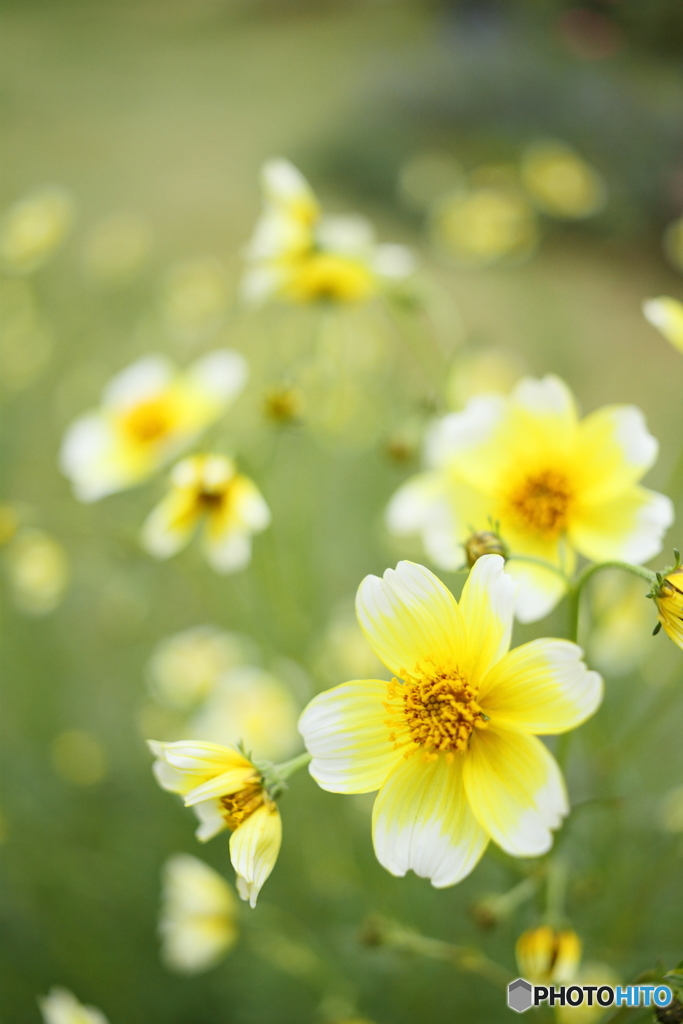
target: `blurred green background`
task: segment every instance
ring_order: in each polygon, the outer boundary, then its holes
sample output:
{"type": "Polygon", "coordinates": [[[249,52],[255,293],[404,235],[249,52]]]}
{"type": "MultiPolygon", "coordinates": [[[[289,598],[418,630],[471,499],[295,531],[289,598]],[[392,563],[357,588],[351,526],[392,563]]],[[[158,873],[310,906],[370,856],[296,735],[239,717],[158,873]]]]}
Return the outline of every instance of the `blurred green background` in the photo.
{"type": "MultiPolygon", "coordinates": [[[[221,966],[192,980],[171,975],[159,964],[156,930],[160,867],[168,854],[186,849],[231,877],[225,834],[202,849],[193,839],[193,818],[155,785],[138,724],[147,661],[156,642],[177,631],[206,622],[253,637],[268,660],[287,657],[302,667],[300,694],[345,680],[332,659],[325,669],[325,629],[368,572],[380,572],[408,550],[384,535],[381,511],[398,484],[419,465],[411,447],[430,411],[447,407],[438,362],[488,346],[519,359],[527,372],[565,376],[586,410],[614,402],[636,402],[663,448],[649,484],[664,491],[681,447],[683,361],[644,321],[639,306],[645,296],[683,293],[682,273],[665,258],[661,232],[683,211],[683,12],[678,2],[395,2],[384,0],[233,2],[212,0],[16,3],[3,2],[0,106],[4,132],[0,195],[2,209],[43,184],[59,184],[74,195],[77,221],[63,249],[30,280],[48,342],[27,372],[5,351],[2,448],[4,493],[23,523],[51,532],[67,550],[72,578],[62,603],[47,616],[30,616],[14,605],[5,572],[0,815],[0,1022],[38,1021],[37,995],[60,983],[103,1010],[112,1024],[190,1024],[327,1021],[363,1016],[382,1023],[512,1019],[496,989],[449,966],[363,947],[357,937],[366,915],[379,912],[446,941],[476,945],[514,971],[514,939],[535,920],[533,903],[492,931],[481,931],[468,910],[478,897],[512,887],[531,866],[491,852],[468,880],[443,892],[416,878],[393,879],[373,859],[368,800],[324,794],[301,772],[282,801],[284,841],[280,860],[254,911],[241,910],[241,940],[221,966]],[[251,383],[221,426],[221,442],[259,483],[273,511],[273,527],[255,542],[254,563],[235,577],[216,577],[192,548],[165,564],[152,563],[137,547],[138,525],[164,489],[163,478],[90,507],[77,504],[56,467],[60,436],[74,417],[94,405],[108,376],[148,351],[165,351],[181,363],[221,344],[243,350],[252,367],[251,383]],[[357,209],[373,219],[382,238],[413,245],[439,305],[435,325],[410,308],[397,311],[398,333],[381,310],[241,309],[232,301],[243,247],[259,210],[258,169],[273,154],[294,159],[332,210],[357,209]],[[611,196],[605,210],[590,222],[550,227],[528,263],[480,270],[455,267],[430,246],[420,215],[401,202],[396,185],[406,160],[428,149],[450,154],[467,168],[515,160],[526,143],[549,134],[573,144],[602,174],[611,196]],[[320,330],[378,339],[375,357],[362,365],[362,401],[354,412],[354,360],[341,380],[340,416],[317,413],[328,398],[309,396],[301,423],[281,426],[263,416],[263,399],[320,330]],[[84,273],[83,250],[93,225],[122,210],[149,224],[152,254],[132,280],[101,288],[84,273]],[[195,332],[175,329],[163,312],[170,267],[205,256],[220,260],[228,299],[215,321],[195,332]],[[101,782],[77,786],[55,771],[52,742],[71,729],[87,730],[101,742],[107,767],[101,782]]],[[[572,865],[567,909],[591,959],[609,963],[624,980],[662,959],[670,967],[683,953],[683,839],[660,828],[660,798],[683,779],[683,701],[680,653],[661,636],[648,650],[643,669],[609,680],[604,707],[573,741],[568,773],[575,812],[559,839],[572,865]]],[[[518,630],[518,640],[563,632],[563,608],[547,624],[518,630]]]]}

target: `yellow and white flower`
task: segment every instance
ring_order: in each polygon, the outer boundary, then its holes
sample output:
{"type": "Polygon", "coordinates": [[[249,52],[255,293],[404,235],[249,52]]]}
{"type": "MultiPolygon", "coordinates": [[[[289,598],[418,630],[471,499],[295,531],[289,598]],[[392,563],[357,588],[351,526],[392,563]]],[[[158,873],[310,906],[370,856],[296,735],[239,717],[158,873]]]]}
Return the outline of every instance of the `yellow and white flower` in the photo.
{"type": "Polygon", "coordinates": [[[246,637],[224,631],[210,625],[200,625],[180,632],[163,639],[155,646],[147,667],[148,688],[156,701],[167,708],[182,712],[190,711],[210,695],[224,674],[248,661],[259,652],[246,637]]]}
{"type": "Polygon", "coordinates": [[[568,811],[566,789],[558,765],[536,734],[558,734],[577,727],[595,711],[602,698],[602,679],[583,665],[581,649],[567,641],[541,638],[509,652],[514,603],[514,585],[499,555],[485,555],[475,563],[458,602],[436,576],[420,565],[403,561],[380,577],[366,576],[357,594],[357,617],[374,651],[395,676],[391,681],[364,680],[348,682],[316,696],[302,714],[299,727],[312,758],[309,770],[322,789],[346,794],[379,791],[373,810],[373,840],[378,861],[394,875],[403,876],[410,869],[439,888],[457,883],[473,870],[491,838],[512,856],[538,856],[551,849],[552,834],[568,811]]]}
{"type": "Polygon", "coordinates": [[[188,854],[172,855],[164,864],[162,872],[162,904],[158,930],[162,943],[161,958],[167,968],[178,973],[195,974],[214,967],[234,945],[238,937],[236,900],[231,887],[218,873],[202,861],[188,854]]]}
{"type": "Polygon", "coordinates": [[[148,741],[155,758],[154,773],[162,789],[183,795],[185,806],[192,807],[200,822],[195,835],[204,843],[226,828],[231,830],[230,857],[237,876],[237,889],[240,896],[254,907],[261,888],[273,869],[280,849],[282,833],[281,819],[277,806],[264,787],[261,774],[254,764],[238,751],[213,743],[197,741],[180,741],[171,743],[148,741]]]}
{"type": "Polygon", "coordinates": [[[38,1000],[44,1024],[108,1024],[107,1018],[98,1008],[81,1004],[69,990],[59,987],[53,987],[47,996],[38,1000]]]}
{"type": "Polygon", "coordinates": [[[546,925],[523,932],[517,941],[515,951],[520,974],[526,979],[539,984],[553,983],[558,984],[568,983],[575,976],[581,960],[582,944],[578,935],[571,929],[558,930],[546,925]]]}
{"type": "Polygon", "coordinates": [[[659,621],[664,630],[677,646],[683,649],[683,567],[679,566],[667,572],[653,594],[659,621]]]}
{"type": "Polygon", "coordinates": [[[301,748],[301,741],[296,727],[299,709],[290,690],[284,682],[262,668],[252,665],[242,665],[225,672],[217,682],[211,693],[192,719],[190,734],[198,738],[225,744],[241,743],[257,758],[276,762],[292,756],[301,748]]]}
{"type": "MultiPolygon", "coordinates": [[[[559,378],[549,375],[542,379],[523,378],[507,397],[491,395],[471,400],[463,411],[449,414],[435,424],[426,441],[427,471],[408,480],[391,499],[387,514],[388,529],[396,535],[420,533],[428,556],[442,569],[456,569],[465,563],[463,543],[472,529],[483,530],[493,519],[512,554],[544,560],[569,575],[574,571],[577,553],[593,561],[622,560],[642,564],[660,551],[664,534],[674,518],[670,498],[642,487],[638,482],[657,459],[658,443],[647,430],[642,412],[634,406],[606,406],[580,420],[573,395],[559,378]]],[[[535,563],[511,560],[507,569],[519,584],[516,613],[521,622],[532,622],[545,616],[565,594],[563,576],[535,563]]]]}
{"type": "Polygon", "coordinates": [[[197,360],[185,372],[179,372],[164,355],[150,355],[138,361],[115,376],[105,388],[100,408],[78,419],[67,431],[61,448],[61,469],[71,481],[77,498],[90,502],[138,484],[176,456],[219,418],[242,389],[247,377],[247,363],[239,353],[229,350],[217,350],[197,360]]]}
{"type": "Polygon", "coordinates": [[[147,552],[161,559],[169,558],[187,546],[198,526],[203,523],[203,547],[208,562],[216,572],[231,573],[244,568],[251,560],[251,536],[267,528],[270,522],[270,510],[252,479],[237,473],[233,460],[217,455],[197,455],[185,458],[172,469],[170,491],[152,511],[143,525],[142,542],[147,552]]]}
{"type": "Polygon", "coordinates": [[[661,296],[645,301],[641,307],[646,318],[662,335],[671,345],[679,351],[683,352],[683,303],[671,297],[665,296],[661,296]]]}
{"type": "Polygon", "coordinates": [[[388,283],[405,278],[414,271],[414,260],[409,250],[400,245],[377,244],[371,224],[361,216],[324,216],[316,197],[306,179],[289,161],[280,158],[267,161],[262,168],[261,179],[264,197],[264,209],[245,252],[248,268],[242,280],[242,295],[247,301],[260,302],[275,298],[296,303],[305,303],[326,300],[341,302],[357,302],[371,298],[388,283]]]}

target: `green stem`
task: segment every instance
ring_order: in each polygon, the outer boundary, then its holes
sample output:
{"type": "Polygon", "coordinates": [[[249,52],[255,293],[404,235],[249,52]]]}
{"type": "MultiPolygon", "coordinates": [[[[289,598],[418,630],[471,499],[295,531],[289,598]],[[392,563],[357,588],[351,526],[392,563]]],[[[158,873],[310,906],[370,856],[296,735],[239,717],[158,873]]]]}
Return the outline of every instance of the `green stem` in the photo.
{"type": "Polygon", "coordinates": [[[274,770],[281,780],[285,780],[302,768],[308,765],[313,757],[307,750],[301,754],[281,764],[274,766],[274,770]]]}
{"type": "Polygon", "coordinates": [[[550,862],[547,879],[546,916],[548,923],[555,928],[559,928],[565,920],[565,900],[568,881],[568,869],[564,858],[557,856],[550,862]]]}
{"type": "Polygon", "coordinates": [[[578,642],[580,606],[580,599],[583,588],[595,574],[603,570],[609,569],[622,571],[641,579],[652,585],[657,577],[653,571],[642,566],[638,566],[619,561],[609,561],[601,563],[592,564],[584,568],[573,583],[568,598],[569,622],[568,633],[571,640],[578,642]]]}
{"type": "Polygon", "coordinates": [[[275,765],[269,762],[254,762],[261,773],[262,784],[272,800],[276,800],[288,788],[286,780],[299,770],[307,765],[313,757],[306,751],[301,754],[279,765],[275,765]]]}
{"type": "Polygon", "coordinates": [[[451,963],[458,969],[479,975],[498,987],[506,990],[514,975],[501,965],[490,959],[476,948],[460,946],[424,936],[398,924],[380,919],[375,919],[369,923],[366,934],[368,944],[392,948],[397,950],[451,963]]]}

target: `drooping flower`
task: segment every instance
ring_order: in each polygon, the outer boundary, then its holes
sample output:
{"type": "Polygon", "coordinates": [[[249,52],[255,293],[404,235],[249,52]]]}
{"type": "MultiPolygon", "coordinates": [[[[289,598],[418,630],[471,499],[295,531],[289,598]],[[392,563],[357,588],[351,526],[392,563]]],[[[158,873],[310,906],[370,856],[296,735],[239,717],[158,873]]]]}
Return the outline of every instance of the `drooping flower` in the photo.
{"type": "Polygon", "coordinates": [[[236,572],[248,564],[251,557],[251,536],[267,528],[270,522],[270,511],[261,493],[250,478],[237,473],[234,461],[223,456],[202,454],[185,458],[174,467],[171,474],[171,487],[168,493],[152,511],[143,525],[142,542],[147,552],[162,560],[174,555],[187,546],[197,528],[203,523],[202,545],[208,562],[215,571],[222,573],[236,572]]]}
{"type": "Polygon", "coordinates": [[[562,984],[569,982],[575,975],[581,960],[582,944],[578,935],[571,929],[557,930],[547,925],[524,931],[518,938],[515,949],[518,966],[521,974],[525,979],[541,984],[551,983],[562,984]]]}
{"type": "Polygon", "coordinates": [[[197,360],[185,372],[179,372],[167,358],[161,355],[150,355],[131,365],[113,378],[104,391],[100,408],[78,419],[67,431],[61,449],[61,469],[71,481],[76,495],[81,501],[90,502],[138,484],[175,457],[220,417],[241,390],[247,378],[246,360],[238,353],[230,350],[217,350],[197,360]]]}
{"type": "Polygon", "coordinates": [[[196,974],[214,967],[234,945],[238,937],[236,900],[231,887],[218,873],[202,861],[188,854],[175,854],[166,861],[162,870],[162,904],[158,930],[162,943],[161,958],[168,969],[185,974],[196,974]]]}
{"type": "Polygon", "coordinates": [[[280,849],[282,832],[281,819],[276,803],[271,799],[264,785],[261,772],[250,760],[237,751],[214,743],[195,741],[164,743],[149,741],[150,748],[157,759],[154,764],[154,773],[161,787],[184,797],[185,806],[192,807],[200,822],[195,835],[204,843],[228,827],[232,833],[230,840],[230,857],[237,876],[237,889],[240,896],[254,907],[261,888],[273,869],[280,849]]]}
{"type": "Polygon", "coordinates": [[[53,987],[47,996],[38,1000],[44,1024],[108,1024],[107,1019],[99,1009],[81,1004],[69,990],[59,987],[53,987]]]}
{"type": "MultiPolygon", "coordinates": [[[[472,530],[486,529],[490,521],[495,521],[512,555],[541,559],[571,575],[578,553],[596,562],[617,559],[641,564],[661,550],[663,535],[674,518],[670,498],[640,486],[639,481],[656,460],[659,444],[647,430],[642,412],[634,406],[606,406],[580,420],[573,395],[560,379],[551,375],[539,380],[525,377],[507,397],[489,396],[473,399],[462,412],[449,414],[435,424],[426,441],[427,471],[408,480],[393,497],[387,512],[388,528],[397,535],[420,533],[429,557],[441,568],[455,569],[465,563],[463,543],[472,530]]],[[[561,575],[535,563],[511,560],[507,569],[519,584],[516,613],[520,621],[529,622],[544,617],[562,597],[567,587],[561,575]]]]}
{"type": "Polygon", "coordinates": [[[643,303],[642,309],[646,318],[662,335],[671,345],[679,351],[683,351],[683,303],[673,298],[666,296],[661,296],[647,300],[643,303]]]}
{"type": "Polygon", "coordinates": [[[242,280],[242,294],[247,301],[260,302],[275,298],[296,303],[306,303],[324,300],[339,302],[356,302],[370,299],[388,283],[408,276],[414,270],[414,261],[410,251],[400,245],[377,244],[372,226],[366,219],[357,215],[325,216],[306,178],[286,159],[271,159],[263,165],[261,177],[264,199],[264,209],[245,252],[248,267],[242,280]]]}
{"type": "Polygon", "coordinates": [[[676,645],[683,649],[683,567],[678,566],[665,574],[654,590],[653,595],[657,609],[658,619],[664,630],[676,645]]]}
{"type": "Polygon", "coordinates": [[[391,873],[401,877],[410,869],[439,888],[457,883],[474,869],[491,838],[512,856],[538,856],[552,846],[552,834],[568,811],[564,781],[554,758],[536,734],[558,734],[577,727],[598,708],[603,690],[600,675],[585,669],[578,646],[563,640],[539,639],[509,651],[515,588],[499,555],[486,555],[475,562],[458,603],[437,577],[420,565],[404,561],[380,578],[368,575],[358,590],[357,618],[374,650],[395,677],[390,682],[358,679],[317,695],[306,708],[298,724],[312,758],[309,771],[323,789],[346,794],[379,791],[373,810],[373,840],[377,858],[391,873]]]}

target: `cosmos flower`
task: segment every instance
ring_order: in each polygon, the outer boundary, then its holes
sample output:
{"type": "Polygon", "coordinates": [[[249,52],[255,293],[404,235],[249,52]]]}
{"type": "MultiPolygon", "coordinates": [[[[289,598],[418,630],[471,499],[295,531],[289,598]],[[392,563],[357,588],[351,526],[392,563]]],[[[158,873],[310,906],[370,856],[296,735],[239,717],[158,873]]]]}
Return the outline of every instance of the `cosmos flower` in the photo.
{"type": "Polygon", "coordinates": [[[523,932],[517,941],[515,951],[520,973],[526,979],[539,984],[553,983],[558,985],[571,981],[577,970],[582,956],[582,944],[578,935],[571,929],[558,930],[546,925],[523,932]]]}
{"type": "Polygon", "coordinates": [[[378,861],[394,875],[403,876],[410,869],[439,888],[455,884],[473,870],[491,838],[512,856],[537,856],[551,849],[552,834],[568,811],[564,782],[556,762],[536,734],[557,734],[575,728],[593,713],[601,702],[602,682],[598,674],[586,670],[579,647],[564,640],[539,639],[509,651],[515,588],[498,554],[477,559],[458,602],[436,576],[420,565],[404,561],[381,578],[366,576],[357,594],[357,616],[372,648],[395,677],[390,682],[358,679],[317,695],[303,712],[299,727],[312,758],[309,771],[323,789],[346,794],[379,791],[373,810],[373,840],[378,861]]]}
{"type": "Polygon", "coordinates": [[[247,378],[247,363],[239,353],[228,350],[217,350],[197,360],[185,372],[179,372],[167,358],[161,355],[151,355],[143,358],[116,375],[105,388],[100,408],[79,418],[67,431],[61,448],[61,469],[71,481],[77,498],[90,502],[138,484],[175,457],[220,417],[241,390],[247,378]]]}
{"type": "Polygon", "coordinates": [[[502,261],[513,262],[522,261],[533,253],[539,241],[537,218],[533,209],[522,192],[513,187],[488,183],[465,189],[461,189],[437,202],[431,215],[431,234],[435,244],[463,266],[486,267],[502,261]]]}
{"type": "Polygon", "coordinates": [[[82,1005],[70,991],[60,987],[53,987],[46,997],[39,999],[40,1010],[45,1024],[108,1024],[107,1019],[101,1011],[95,1007],[82,1005]]]}
{"type": "Polygon", "coordinates": [[[190,855],[181,853],[169,857],[162,869],[162,904],[158,929],[162,944],[161,958],[167,968],[178,973],[195,974],[210,969],[233,947],[238,937],[236,900],[231,887],[218,873],[202,861],[190,855]]]}
{"type": "Polygon", "coordinates": [[[640,480],[657,459],[658,443],[647,430],[642,412],[634,406],[606,406],[580,420],[573,395],[560,379],[551,375],[540,380],[524,377],[507,397],[489,395],[471,400],[462,412],[449,414],[436,423],[426,441],[427,471],[408,480],[393,497],[387,512],[388,529],[397,535],[420,533],[426,550],[436,566],[455,570],[465,563],[463,544],[472,529],[484,530],[494,521],[511,554],[550,562],[560,573],[522,560],[508,562],[508,570],[519,584],[516,613],[520,621],[531,622],[544,617],[564,595],[567,586],[561,575],[574,572],[577,553],[595,562],[617,559],[642,564],[661,550],[663,535],[674,518],[670,498],[639,486],[640,480]]]}
{"type": "Polygon", "coordinates": [[[159,784],[163,789],[183,795],[185,805],[193,808],[200,822],[195,835],[204,843],[226,828],[231,830],[230,857],[237,876],[237,889],[240,897],[255,906],[259,892],[275,865],[281,844],[282,828],[279,811],[263,784],[262,775],[252,762],[239,752],[214,743],[195,741],[164,743],[149,741],[150,749],[157,759],[154,764],[154,773],[159,784]]]}
{"type": "Polygon", "coordinates": [[[306,303],[319,301],[356,302],[370,299],[388,283],[408,276],[414,270],[414,260],[409,250],[399,245],[377,244],[372,226],[366,219],[357,215],[339,216],[323,215],[319,203],[308,182],[290,162],[284,159],[272,159],[264,164],[261,174],[264,202],[264,209],[245,252],[248,267],[242,281],[242,295],[247,301],[260,302],[275,298],[296,303],[306,303]]]}
{"type": "Polygon", "coordinates": [[[158,558],[164,559],[176,554],[187,545],[199,525],[203,524],[202,544],[208,562],[215,571],[222,573],[236,572],[248,564],[251,557],[251,535],[265,529],[270,524],[270,511],[262,495],[251,479],[237,473],[233,460],[217,455],[196,455],[184,459],[172,469],[170,491],[152,511],[143,525],[142,544],[148,552],[158,558]]]}

